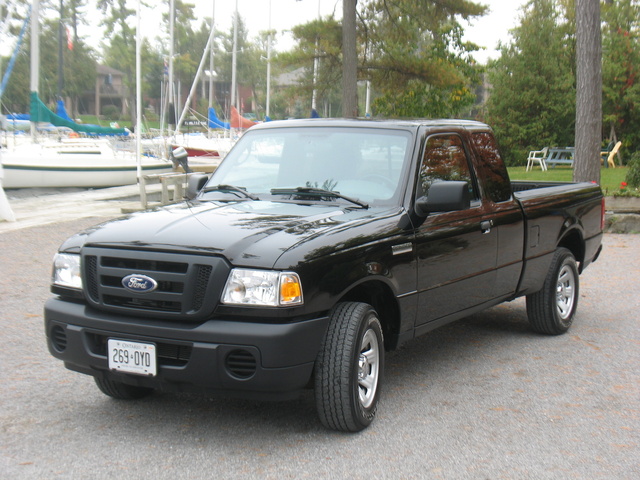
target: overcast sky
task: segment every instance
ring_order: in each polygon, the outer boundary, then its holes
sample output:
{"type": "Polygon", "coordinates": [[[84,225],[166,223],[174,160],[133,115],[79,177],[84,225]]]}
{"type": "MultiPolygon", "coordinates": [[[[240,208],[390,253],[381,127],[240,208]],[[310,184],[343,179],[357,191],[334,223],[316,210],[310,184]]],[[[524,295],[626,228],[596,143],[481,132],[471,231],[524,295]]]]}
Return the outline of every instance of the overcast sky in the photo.
{"type": "MultiPolygon", "coordinates": [[[[292,47],[291,35],[287,33],[293,26],[306,23],[318,17],[318,13],[323,17],[335,12],[337,19],[342,17],[342,0],[190,0],[196,6],[195,11],[198,18],[210,17],[214,14],[216,29],[226,31],[231,29],[233,14],[237,3],[238,12],[245,22],[253,38],[261,31],[272,29],[276,31],[276,50],[283,51],[292,47]]],[[[497,58],[496,47],[499,41],[508,41],[508,31],[516,25],[519,9],[527,0],[479,0],[479,3],[489,5],[490,13],[473,22],[470,26],[465,25],[466,38],[488,49],[476,54],[476,59],[481,63],[485,63],[488,57],[497,58]]],[[[153,1],[155,8],[151,9],[142,8],[142,28],[146,35],[153,37],[157,34],[162,12],[168,11],[168,6],[158,8],[157,3],[153,1]]],[[[163,1],[163,5],[168,5],[168,1],[163,1]]]]}
{"type": "MultiPolygon", "coordinates": [[[[277,50],[285,50],[291,46],[291,37],[284,32],[295,25],[302,24],[317,18],[319,11],[322,17],[335,12],[338,19],[342,17],[342,0],[237,0],[238,10],[253,36],[260,31],[272,29],[277,31],[277,50]]],[[[482,4],[489,5],[490,13],[473,22],[471,26],[465,26],[466,39],[488,48],[477,54],[476,59],[481,63],[485,63],[487,58],[497,58],[496,47],[499,41],[508,40],[508,31],[516,25],[520,8],[527,0],[477,0],[482,4]]],[[[196,7],[197,16],[211,17],[215,5],[215,18],[216,28],[220,30],[230,30],[232,22],[233,14],[236,4],[235,0],[192,0],[196,7]]]]}
{"type": "MultiPolygon", "coordinates": [[[[238,12],[244,20],[250,32],[250,37],[254,38],[261,31],[272,29],[277,31],[275,48],[279,51],[285,51],[293,46],[290,34],[286,32],[295,25],[306,23],[318,17],[318,13],[323,17],[335,12],[337,19],[342,17],[342,0],[190,0],[195,6],[196,17],[201,18],[209,18],[214,14],[216,29],[226,31],[231,29],[233,14],[237,3],[238,12]]],[[[496,48],[499,41],[509,40],[508,31],[516,25],[520,8],[527,0],[479,0],[479,3],[488,5],[490,9],[489,14],[476,20],[470,25],[464,25],[466,34],[465,38],[487,48],[476,54],[476,59],[481,63],[485,63],[488,58],[497,58],[496,48]]],[[[161,14],[168,11],[168,0],[154,0],[146,2],[153,5],[153,8],[141,7],[141,22],[143,34],[153,39],[160,31],[158,26],[161,21],[161,14]]],[[[90,44],[97,47],[100,39],[99,29],[94,25],[80,31],[81,36],[86,37],[90,44]]],[[[130,0],[130,5],[135,6],[137,1],[130,0]]],[[[90,4],[95,5],[95,0],[90,0],[90,4]]]]}

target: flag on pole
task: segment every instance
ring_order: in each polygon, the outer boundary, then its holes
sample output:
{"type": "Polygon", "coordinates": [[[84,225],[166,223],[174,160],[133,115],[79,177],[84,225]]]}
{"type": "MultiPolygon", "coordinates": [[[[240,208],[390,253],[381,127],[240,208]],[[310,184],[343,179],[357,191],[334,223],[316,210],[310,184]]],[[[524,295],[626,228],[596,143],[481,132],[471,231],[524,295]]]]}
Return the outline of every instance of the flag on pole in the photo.
{"type": "Polygon", "coordinates": [[[72,51],[73,49],[73,39],[72,35],[71,30],[68,26],[66,26],[67,42],[67,44],[68,50],[72,51]]]}

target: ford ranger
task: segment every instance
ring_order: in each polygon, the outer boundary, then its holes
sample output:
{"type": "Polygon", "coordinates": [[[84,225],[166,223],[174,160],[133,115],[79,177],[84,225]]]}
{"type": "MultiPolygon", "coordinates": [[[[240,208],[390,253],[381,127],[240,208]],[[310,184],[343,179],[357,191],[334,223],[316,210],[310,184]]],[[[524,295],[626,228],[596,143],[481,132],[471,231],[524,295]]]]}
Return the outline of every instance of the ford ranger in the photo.
{"type": "Polygon", "coordinates": [[[382,389],[385,353],[442,325],[524,295],[529,322],[534,331],[554,335],[567,332],[575,318],[579,295],[579,274],[600,255],[605,204],[599,185],[588,183],[539,183],[511,182],[490,127],[479,122],[455,120],[388,121],[311,119],[268,122],[251,128],[244,134],[212,175],[191,174],[185,202],[131,214],[77,233],[62,244],[53,261],[52,296],[45,304],[45,329],[50,352],[72,370],[93,376],[100,391],[116,399],[134,399],[159,391],[219,393],[265,399],[291,399],[306,388],[314,388],[319,419],[326,427],[343,431],[361,431],[373,421],[382,389]]]}

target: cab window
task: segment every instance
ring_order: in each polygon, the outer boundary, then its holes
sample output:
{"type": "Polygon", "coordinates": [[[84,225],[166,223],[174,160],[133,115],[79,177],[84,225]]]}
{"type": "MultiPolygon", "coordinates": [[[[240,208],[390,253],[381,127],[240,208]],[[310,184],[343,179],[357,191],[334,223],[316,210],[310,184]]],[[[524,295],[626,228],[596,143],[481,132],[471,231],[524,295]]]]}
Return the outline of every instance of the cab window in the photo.
{"type": "Polygon", "coordinates": [[[497,203],[507,201],[511,199],[511,186],[506,166],[501,158],[494,136],[488,132],[479,132],[473,134],[472,139],[482,161],[478,166],[478,173],[480,181],[487,195],[493,202],[497,203]]]}
{"type": "Polygon", "coordinates": [[[441,181],[466,181],[469,185],[470,195],[472,200],[480,199],[474,184],[468,157],[462,143],[462,139],[457,135],[450,134],[432,136],[427,139],[419,171],[419,180],[417,188],[417,198],[428,195],[429,188],[433,183],[441,181]]]}

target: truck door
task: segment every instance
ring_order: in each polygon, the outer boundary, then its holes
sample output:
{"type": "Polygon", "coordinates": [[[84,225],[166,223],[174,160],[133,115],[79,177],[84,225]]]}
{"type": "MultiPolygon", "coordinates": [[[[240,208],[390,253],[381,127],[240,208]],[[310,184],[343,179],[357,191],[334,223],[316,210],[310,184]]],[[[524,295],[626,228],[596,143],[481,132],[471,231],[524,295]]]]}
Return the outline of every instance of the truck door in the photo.
{"type": "Polygon", "coordinates": [[[468,210],[430,214],[416,232],[416,248],[418,267],[418,287],[419,317],[416,323],[420,325],[460,312],[489,301],[495,297],[497,249],[497,235],[492,229],[491,214],[481,197],[468,152],[460,135],[449,133],[431,135],[426,140],[417,176],[416,197],[427,196],[430,185],[438,181],[468,181],[471,197],[471,206],[468,210]]]}
{"type": "Polygon", "coordinates": [[[494,137],[490,132],[474,132],[471,136],[473,145],[477,154],[476,170],[485,200],[490,202],[490,208],[493,213],[493,229],[498,235],[498,250],[496,268],[496,292],[498,297],[505,298],[514,293],[521,275],[524,240],[524,222],[523,213],[517,201],[513,198],[511,186],[507,169],[500,155],[498,147],[494,137]]]}

